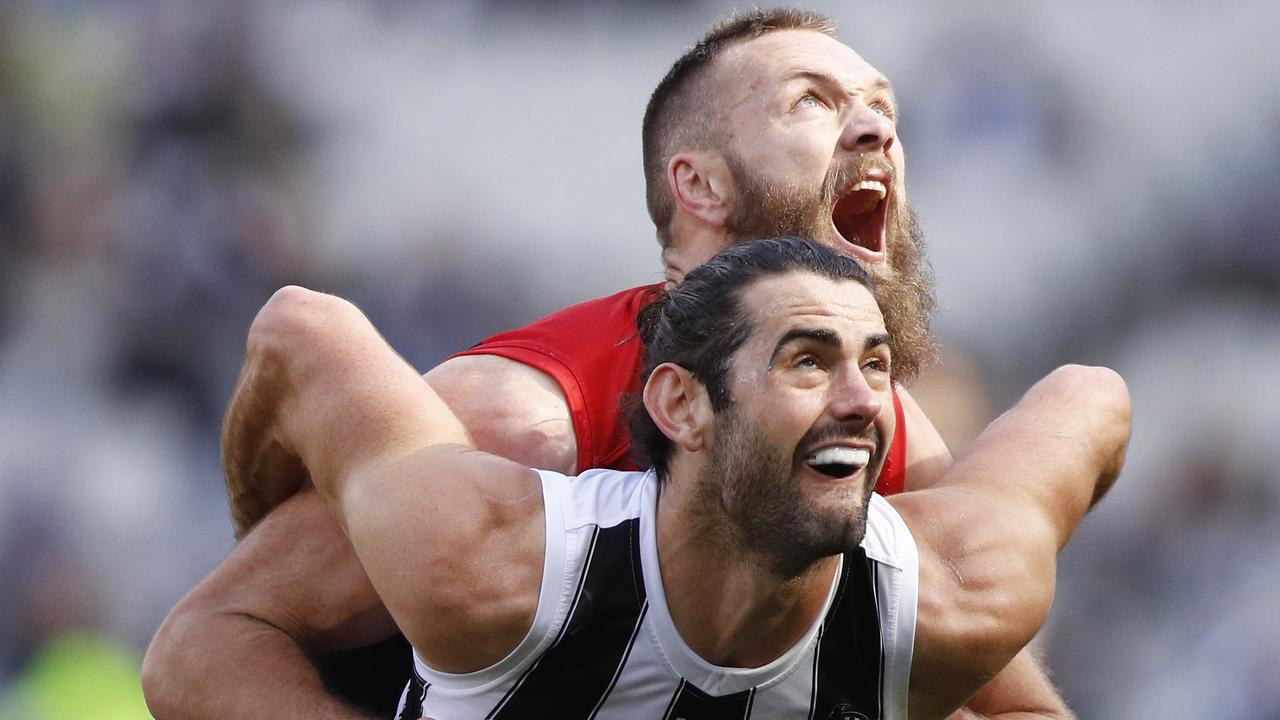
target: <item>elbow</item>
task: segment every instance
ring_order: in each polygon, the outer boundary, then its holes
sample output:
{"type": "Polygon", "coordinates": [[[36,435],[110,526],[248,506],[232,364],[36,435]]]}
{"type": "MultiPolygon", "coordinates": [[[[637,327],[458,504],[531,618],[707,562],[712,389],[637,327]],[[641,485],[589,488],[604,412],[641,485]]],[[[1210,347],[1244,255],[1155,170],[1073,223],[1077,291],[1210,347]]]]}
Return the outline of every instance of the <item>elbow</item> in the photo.
{"type": "Polygon", "coordinates": [[[1058,385],[1059,391],[1070,397],[1089,403],[1099,413],[1097,417],[1118,427],[1123,426],[1127,437],[1130,408],[1130,395],[1126,383],[1120,374],[1108,367],[1077,365],[1062,365],[1049,376],[1058,385]]]}
{"type": "Polygon", "coordinates": [[[260,310],[251,325],[246,346],[246,372],[251,374],[278,375],[283,381],[293,377],[306,377],[323,365],[346,340],[352,317],[363,318],[363,314],[349,302],[338,297],[296,286],[285,286],[276,291],[260,310]]]}
{"type": "Polygon", "coordinates": [[[305,340],[322,326],[319,317],[323,312],[322,308],[331,301],[341,302],[337,298],[296,286],[285,286],[276,291],[259,311],[249,330],[247,355],[251,358],[273,358],[294,346],[305,346],[305,340]]]}
{"type": "Polygon", "coordinates": [[[1075,411],[1084,413],[1091,421],[1089,438],[1093,444],[1095,461],[1098,472],[1089,507],[1097,503],[1112,487],[1120,474],[1131,435],[1132,409],[1129,390],[1122,376],[1110,368],[1075,365],[1069,365],[1058,369],[1054,374],[1062,377],[1065,394],[1080,405],[1075,411]]]}
{"type": "Polygon", "coordinates": [[[141,668],[141,684],[146,705],[152,716],[158,720],[181,717],[184,709],[181,703],[183,690],[180,676],[182,659],[183,629],[190,622],[179,605],[165,620],[154,636],[145,654],[141,668]]]}
{"type": "Polygon", "coordinates": [[[152,646],[148,648],[141,667],[141,685],[148,710],[154,718],[163,718],[166,709],[163,703],[163,698],[165,690],[165,681],[163,664],[159,659],[153,640],[152,646]]]}
{"type": "Polygon", "coordinates": [[[145,703],[151,716],[159,720],[164,720],[169,717],[175,717],[176,708],[173,702],[173,693],[165,671],[164,663],[158,659],[158,654],[149,649],[144,659],[141,670],[141,682],[145,703]]]}

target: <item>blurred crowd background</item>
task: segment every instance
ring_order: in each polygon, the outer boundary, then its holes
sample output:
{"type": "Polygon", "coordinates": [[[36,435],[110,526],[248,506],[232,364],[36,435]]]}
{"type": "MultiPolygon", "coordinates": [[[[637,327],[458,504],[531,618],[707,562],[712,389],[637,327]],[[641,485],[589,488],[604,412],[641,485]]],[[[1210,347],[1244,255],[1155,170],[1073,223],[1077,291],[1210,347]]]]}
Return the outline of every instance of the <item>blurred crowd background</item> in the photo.
{"type": "MultiPolygon", "coordinates": [[[[673,59],[732,6],[724,2],[561,0],[308,1],[0,0],[0,719],[147,717],[136,692],[140,654],[167,610],[232,547],[218,455],[218,429],[253,313],[277,286],[295,282],[353,298],[417,367],[568,304],[660,278],[657,248],[643,202],[638,126],[648,94],[673,59]]],[[[1053,677],[1082,718],[1280,718],[1280,241],[1280,9],[1272,2],[812,2],[841,21],[843,37],[897,85],[911,196],[921,215],[939,282],[942,361],[915,389],[957,451],[1040,375],[1062,362],[1106,363],[1127,376],[1135,399],[1133,442],[1123,479],[1063,553],[1056,606],[1040,642],[1053,677]]]]}

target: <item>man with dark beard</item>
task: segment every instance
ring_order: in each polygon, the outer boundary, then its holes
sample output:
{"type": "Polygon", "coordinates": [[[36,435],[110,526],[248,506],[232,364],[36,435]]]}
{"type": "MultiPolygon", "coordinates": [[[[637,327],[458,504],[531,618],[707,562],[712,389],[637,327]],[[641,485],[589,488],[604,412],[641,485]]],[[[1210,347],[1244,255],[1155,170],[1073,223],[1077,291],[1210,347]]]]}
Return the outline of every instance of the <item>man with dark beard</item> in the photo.
{"type": "Polygon", "coordinates": [[[256,464],[294,463],[306,468],[352,542],[374,586],[413,645],[415,674],[398,718],[832,718],[941,719],[949,715],[1032,638],[1052,605],[1056,554],[1118,474],[1129,434],[1129,401],[1122,379],[1104,368],[1063,367],[1032,388],[934,488],[884,498],[872,492],[896,427],[892,403],[893,342],[859,264],[810,241],[786,238],[741,244],[718,254],[645,315],[646,379],[635,425],[636,446],[654,463],[651,473],[590,470],[575,479],[476,451],[457,417],[348,302],[295,287],[277,293],[254,321],[243,372],[227,418],[230,432],[247,420],[256,425],[244,453],[256,464]]]}
{"type": "MultiPolygon", "coordinates": [[[[787,10],[755,12],[718,26],[677,62],[652,95],[643,128],[648,204],[660,241],[668,289],[719,250],[739,242],[781,234],[809,236],[865,263],[876,275],[887,327],[895,337],[896,381],[906,381],[929,353],[928,317],[934,301],[914,218],[906,202],[903,152],[893,123],[897,108],[887,79],[835,38],[832,22],[815,14],[787,10]]],[[[254,438],[224,435],[224,459],[238,537],[259,524],[218,568],[176,607],[154,639],[144,667],[144,687],[156,717],[255,717],[267,706],[278,716],[361,717],[326,693],[309,657],[379,641],[396,629],[329,513],[310,490],[299,493],[260,523],[266,513],[305,485],[306,476],[291,465],[260,467],[243,461],[243,445],[254,438]]],[[[630,446],[618,406],[619,396],[636,389],[641,349],[635,330],[636,313],[661,287],[637,288],[566,310],[520,330],[496,336],[427,373],[426,379],[462,420],[476,446],[530,466],[570,473],[597,467],[632,469],[630,446]]],[[[906,392],[897,387],[892,398],[899,428],[878,487],[884,495],[930,484],[950,461],[946,448],[906,392]]],[[[986,715],[1066,717],[1069,713],[1025,652],[970,704],[986,715]]],[[[404,677],[363,661],[331,666],[327,679],[367,708],[378,708],[404,686],[404,677]]]]}

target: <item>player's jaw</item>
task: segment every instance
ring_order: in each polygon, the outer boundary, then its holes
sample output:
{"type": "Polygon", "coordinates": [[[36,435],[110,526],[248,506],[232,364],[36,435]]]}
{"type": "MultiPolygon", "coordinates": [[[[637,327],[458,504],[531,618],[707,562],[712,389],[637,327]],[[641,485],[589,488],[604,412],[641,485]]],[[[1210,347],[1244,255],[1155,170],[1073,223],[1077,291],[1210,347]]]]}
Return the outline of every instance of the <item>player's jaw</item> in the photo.
{"type": "Polygon", "coordinates": [[[714,446],[700,481],[707,512],[723,512],[730,528],[735,528],[733,543],[747,556],[763,561],[779,576],[798,575],[817,560],[853,549],[861,541],[865,528],[865,507],[885,457],[883,438],[875,426],[856,428],[838,423],[812,428],[793,444],[770,437],[763,427],[731,408],[717,416],[714,446]]]}

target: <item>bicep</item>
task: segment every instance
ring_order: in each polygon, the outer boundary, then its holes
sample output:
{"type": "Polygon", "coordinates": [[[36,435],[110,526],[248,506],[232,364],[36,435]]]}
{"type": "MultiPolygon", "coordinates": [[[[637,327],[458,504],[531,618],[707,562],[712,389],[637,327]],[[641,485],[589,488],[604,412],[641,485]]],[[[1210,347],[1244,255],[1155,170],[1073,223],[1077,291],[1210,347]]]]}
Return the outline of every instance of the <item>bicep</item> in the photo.
{"type": "Polygon", "coordinates": [[[447,672],[465,672],[480,669],[500,659],[513,649],[531,626],[541,586],[545,533],[541,480],[537,473],[516,463],[463,446],[433,446],[365,468],[346,480],[347,489],[339,500],[346,527],[361,562],[398,625],[429,664],[447,672]]]}
{"type": "Polygon", "coordinates": [[[1049,523],[1022,516],[1020,504],[965,488],[947,487],[896,496],[890,499],[911,529],[920,553],[919,598],[916,641],[912,670],[911,701],[927,718],[932,710],[940,715],[961,704],[993,676],[1035,635],[1048,612],[1053,596],[1056,546],[1049,523]]]}
{"type": "Polygon", "coordinates": [[[425,379],[457,416],[477,448],[525,465],[570,474],[577,471],[577,439],[568,402],[562,389],[551,376],[526,364],[498,356],[481,355],[459,357],[448,360],[426,374],[425,379]]]}

